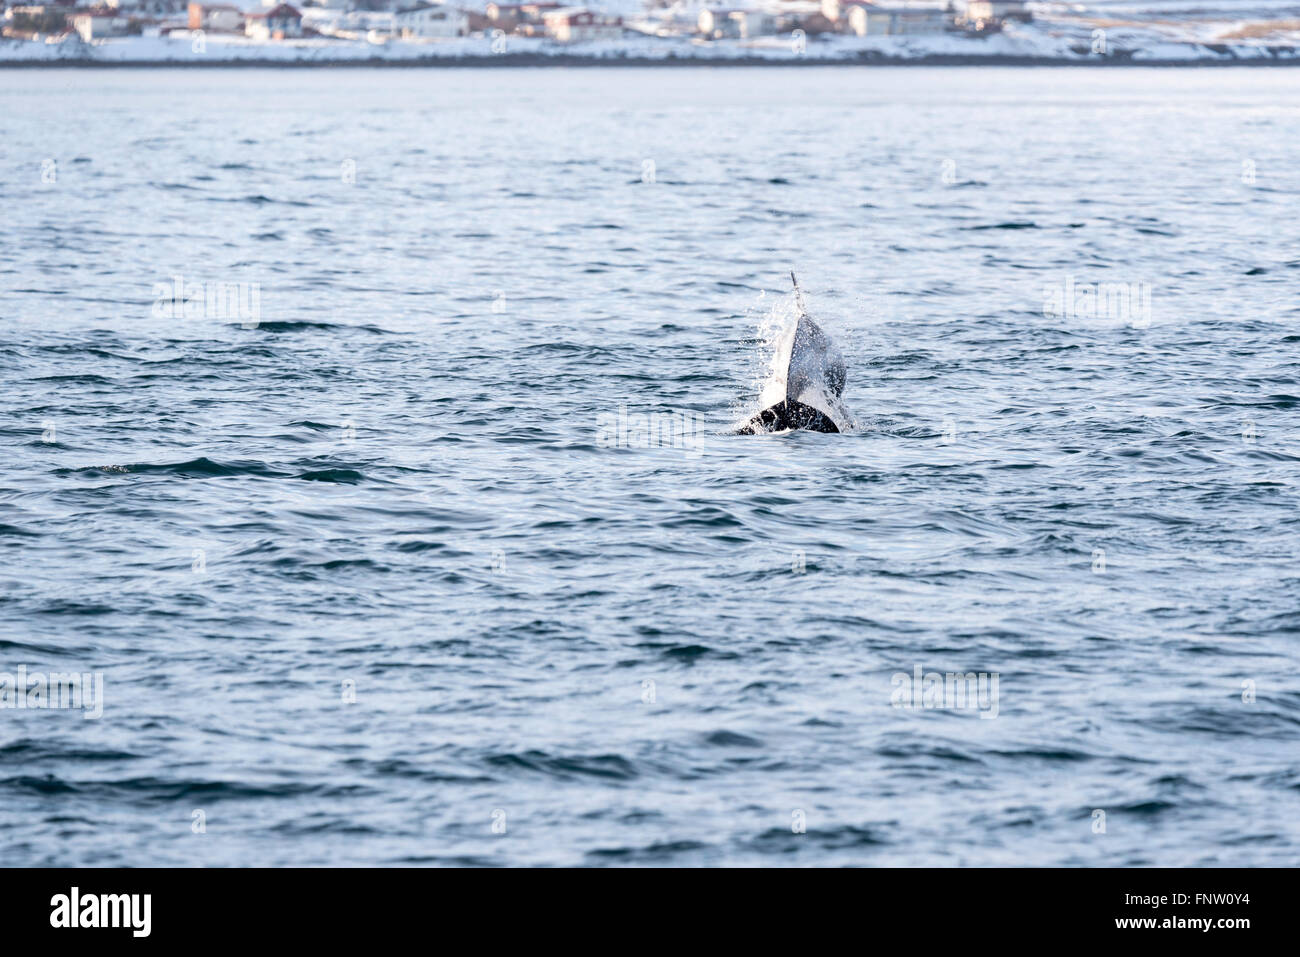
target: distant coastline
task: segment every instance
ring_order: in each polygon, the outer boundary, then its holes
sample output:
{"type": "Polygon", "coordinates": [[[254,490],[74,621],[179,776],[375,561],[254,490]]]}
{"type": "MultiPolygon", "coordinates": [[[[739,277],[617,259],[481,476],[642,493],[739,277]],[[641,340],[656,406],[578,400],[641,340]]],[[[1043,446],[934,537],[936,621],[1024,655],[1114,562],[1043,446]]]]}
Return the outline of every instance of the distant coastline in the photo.
{"type": "MultiPolygon", "coordinates": [[[[376,0],[363,6],[394,7],[386,10],[358,9],[359,0],[333,0],[307,9],[279,3],[273,30],[265,14],[224,4],[191,3],[182,15],[174,12],[183,0],[111,0],[127,12],[122,15],[35,13],[36,7],[21,7],[0,41],[0,68],[19,66],[164,68],[169,67],[375,67],[460,68],[754,66],[1041,66],[1124,67],[1276,66],[1300,64],[1300,20],[1280,9],[1250,11],[1215,0],[1165,0],[1158,9],[1125,13],[1093,1],[1051,6],[1020,0],[924,0],[908,8],[893,1],[865,5],[848,0],[806,0],[782,10],[704,6],[698,16],[664,5],[649,5],[635,17],[629,13],[637,0],[604,0],[592,9],[551,2],[530,5],[490,4],[480,13],[445,4],[402,6],[408,0],[376,0]]],[[[1298,0],[1265,0],[1290,6],[1298,0]]]]}
{"type": "Polygon", "coordinates": [[[987,66],[1104,68],[1260,68],[1300,66],[1300,57],[1272,58],[1242,58],[1218,57],[1171,59],[1138,59],[1122,56],[1079,58],[975,54],[967,55],[939,54],[903,57],[872,53],[849,57],[736,57],[680,56],[650,57],[522,53],[491,55],[468,55],[392,58],[307,59],[267,58],[144,59],[52,58],[7,59],[0,55],[0,69],[118,69],[122,68],[219,69],[262,69],[447,68],[504,68],[569,67],[591,68],[758,67],[794,68],[884,66],[910,67],[939,66],[987,66]]]}

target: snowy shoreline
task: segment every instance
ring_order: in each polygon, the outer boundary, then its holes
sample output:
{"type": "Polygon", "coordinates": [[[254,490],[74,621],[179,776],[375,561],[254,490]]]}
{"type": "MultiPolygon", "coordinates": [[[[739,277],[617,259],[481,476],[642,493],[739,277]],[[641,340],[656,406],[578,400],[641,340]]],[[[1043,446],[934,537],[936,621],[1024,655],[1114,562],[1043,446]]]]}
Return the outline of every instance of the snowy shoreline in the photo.
{"type": "Polygon", "coordinates": [[[1075,58],[992,55],[931,55],[915,57],[867,56],[855,58],[840,58],[686,57],[648,58],[640,57],[518,54],[512,55],[350,59],[208,59],[201,61],[152,59],[148,60],[75,58],[21,59],[0,58],[0,69],[240,69],[424,68],[447,69],[519,69],[553,67],[599,68],[754,67],[873,67],[996,66],[1105,69],[1110,68],[1259,68],[1300,66],[1300,56],[1276,59],[1194,58],[1170,59],[1096,58],[1075,58]]]}
{"type": "Polygon", "coordinates": [[[503,50],[483,35],[435,40],[390,40],[375,43],[364,39],[310,38],[269,42],[211,34],[196,44],[185,31],[159,36],[134,36],[85,42],[74,36],[57,42],[0,39],[0,67],[371,67],[710,66],[1000,65],[1005,66],[1264,66],[1300,64],[1300,44],[1237,42],[1183,35],[1176,38],[1146,30],[1113,30],[1104,54],[1090,50],[1092,24],[1009,25],[1005,31],[979,39],[948,34],[905,36],[825,36],[792,43],[790,36],[704,42],[686,37],[626,36],[620,39],[564,45],[545,38],[511,37],[503,50]]]}

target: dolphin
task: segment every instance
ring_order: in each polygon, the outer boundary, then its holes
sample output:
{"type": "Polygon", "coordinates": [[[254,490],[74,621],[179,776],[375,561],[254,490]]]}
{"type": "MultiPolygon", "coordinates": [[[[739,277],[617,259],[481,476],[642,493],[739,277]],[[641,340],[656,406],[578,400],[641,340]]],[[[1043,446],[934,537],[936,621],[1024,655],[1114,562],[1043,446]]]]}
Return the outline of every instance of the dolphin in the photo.
{"type": "Polygon", "coordinates": [[[846,381],[846,363],[839,350],[825,333],[806,313],[801,292],[791,272],[799,318],[785,330],[778,341],[773,366],[776,371],[765,387],[759,401],[764,409],[738,429],[737,434],[752,434],[800,429],[828,433],[844,432],[852,429],[853,417],[841,400],[846,381]]]}

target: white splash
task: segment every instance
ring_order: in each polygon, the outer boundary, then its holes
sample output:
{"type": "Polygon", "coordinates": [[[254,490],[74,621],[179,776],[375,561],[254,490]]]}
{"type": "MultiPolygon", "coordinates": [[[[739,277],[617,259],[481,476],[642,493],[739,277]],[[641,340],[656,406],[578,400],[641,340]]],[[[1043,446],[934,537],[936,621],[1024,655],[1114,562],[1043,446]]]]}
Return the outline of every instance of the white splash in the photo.
{"type": "Polygon", "coordinates": [[[830,418],[842,432],[854,429],[857,423],[841,399],[846,377],[846,367],[839,349],[808,314],[801,292],[796,288],[786,295],[775,297],[768,308],[760,313],[757,329],[760,344],[755,382],[758,394],[759,409],[768,409],[788,400],[812,407],[830,418]]]}

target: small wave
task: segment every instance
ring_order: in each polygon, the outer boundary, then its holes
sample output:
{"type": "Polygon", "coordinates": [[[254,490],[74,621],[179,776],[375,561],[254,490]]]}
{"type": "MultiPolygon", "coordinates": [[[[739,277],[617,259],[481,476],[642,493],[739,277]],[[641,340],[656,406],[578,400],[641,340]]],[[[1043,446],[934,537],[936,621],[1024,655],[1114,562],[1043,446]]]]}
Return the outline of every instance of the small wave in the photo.
{"type": "Polygon", "coordinates": [[[710,733],[704,739],[704,743],[712,747],[747,748],[760,748],[764,745],[760,740],[741,733],[729,731],[724,729],[710,733]]]}
{"type": "Polygon", "coordinates": [[[46,742],[27,739],[20,739],[4,747],[0,747],[0,758],[36,763],[50,761],[93,762],[108,762],[140,759],[143,755],[111,748],[99,749],[74,746],[67,746],[54,742],[46,742]]]}
{"type": "Polygon", "coordinates": [[[89,799],[167,802],[200,798],[208,802],[231,800],[300,798],[307,797],[332,798],[354,798],[370,792],[369,788],[359,785],[343,785],[297,782],[288,782],[270,785],[258,785],[215,780],[189,779],[170,780],[154,777],[141,777],[112,780],[73,781],[51,774],[43,776],[20,775],[0,780],[0,791],[9,790],[47,795],[64,794],[77,794],[89,799]]]}
{"type": "MultiPolygon", "coordinates": [[[[257,332],[288,333],[327,330],[331,331],[342,330],[353,330],[376,334],[388,334],[389,330],[370,324],[332,323],[313,320],[274,320],[272,321],[259,321],[251,327],[257,332]]],[[[240,322],[231,322],[226,325],[241,328],[247,324],[240,322]]]]}
{"type": "Polygon", "coordinates": [[[847,825],[836,828],[810,829],[800,834],[793,833],[789,828],[771,828],[761,833],[750,843],[753,849],[763,852],[792,852],[804,849],[809,843],[825,850],[859,849],[876,846],[883,846],[891,843],[881,832],[865,827],[847,825]]]}
{"type": "Polygon", "coordinates": [[[354,470],[346,469],[326,469],[302,473],[296,477],[302,480],[342,484],[356,484],[364,480],[364,475],[354,470]]]}
{"type": "Polygon", "coordinates": [[[987,224],[965,227],[960,227],[964,231],[1011,230],[1030,229],[1037,229],[1041,228],[1037,223],[1030,221],[1009,221],[995,224],[987,224]]]}
{"type": "Polygon", "coordinates": [[[201,478],[243,476],[277,477],[287,474],[271,468],[264,463],[256,461],[249,461],[227,464],[220,463],[206,457],[176,463],[141,463],[125,465],[103,465],[69,469],[65,468],[54,470],[57,475],[93,473],[114,474],[165,474],[188,478],[201,478]]]}
{"type": "Polygon", "coordinates": [[[640,862],[663,862],[674,861],[684,856],[708,850],[711,846],[702,842],[690,840],[660,842],[642,847],[599,848],[586,852],[587,859],[595,861],[609,860],[623,863],[640,862]]]}
{"type": "Polygon", "coordinates": [[[591,777],[620,780],[632,780],[640,775],[631,762],[621,756],[612,754],[556,757],[536,749],[515,754],[499,754],[487,758],[487,763],[493,767],[504,770],[533,772],[561,778],[591,777]]]}
{"type": "Polygon", "coordinates": [[[683,663],[690,664],[703,659],[728,660],[739,658],[737,654],[712,648],[704,645],[696,644],[678,644],[666,645],[655,643],[640,643],[635,647],[656,650],[666,659],[683,663]]]}

